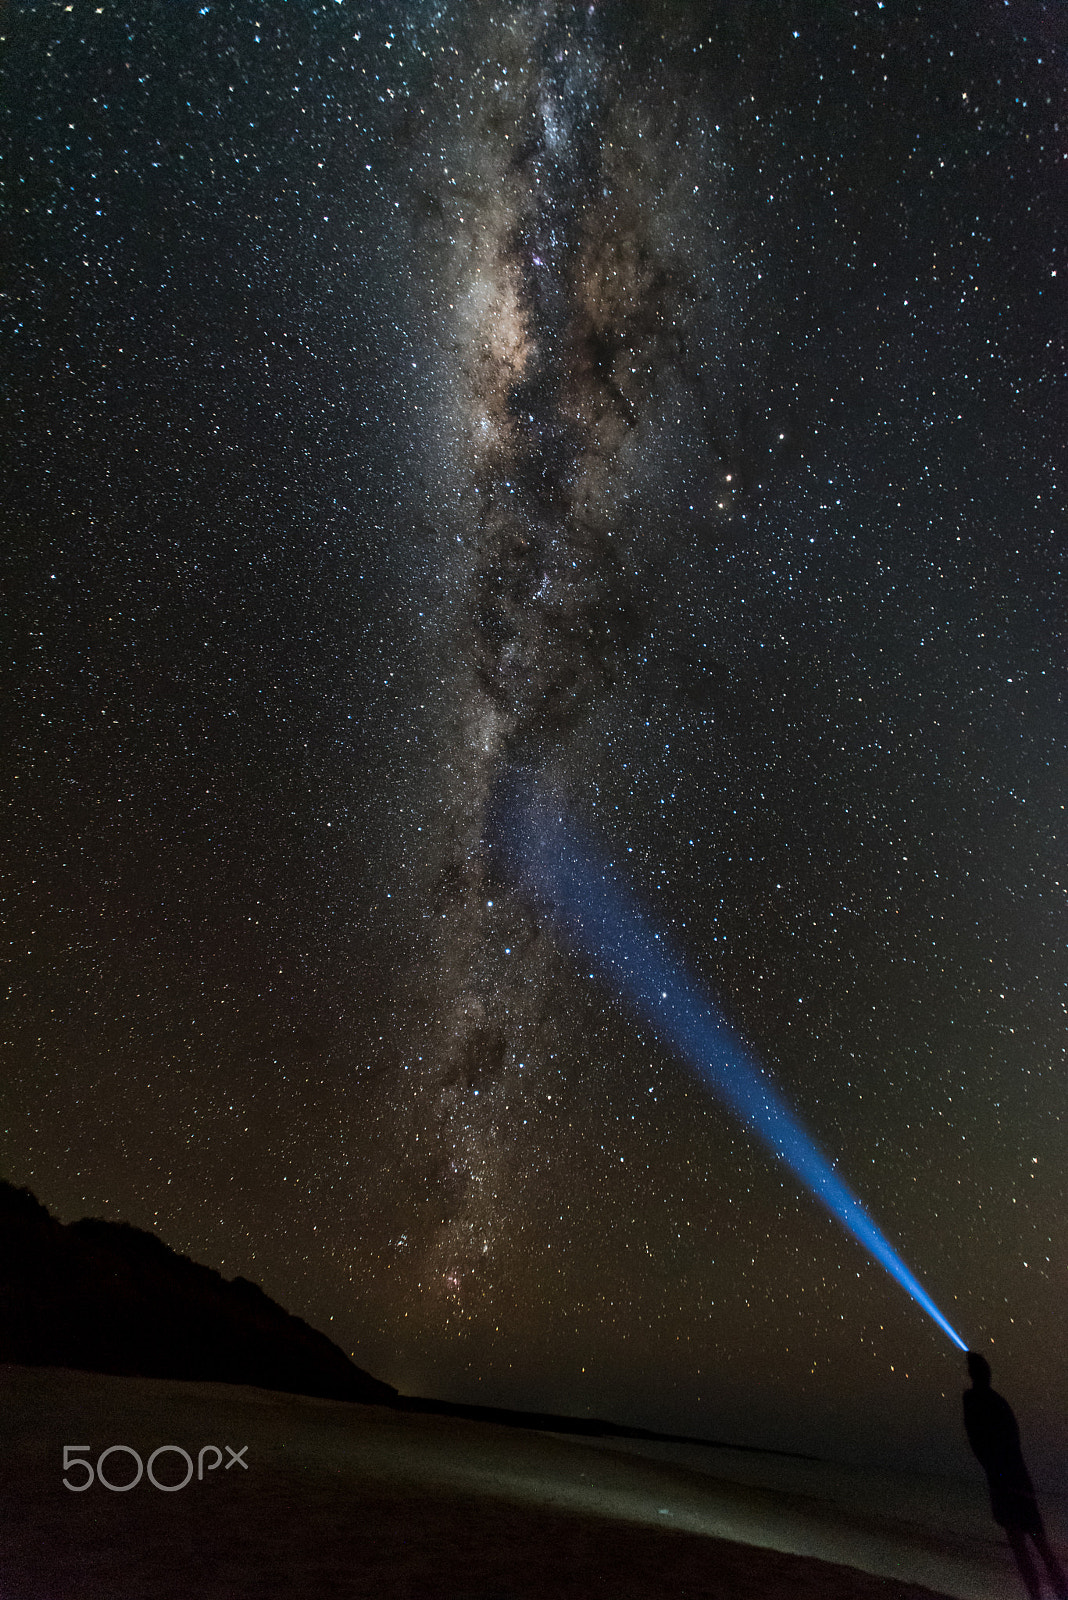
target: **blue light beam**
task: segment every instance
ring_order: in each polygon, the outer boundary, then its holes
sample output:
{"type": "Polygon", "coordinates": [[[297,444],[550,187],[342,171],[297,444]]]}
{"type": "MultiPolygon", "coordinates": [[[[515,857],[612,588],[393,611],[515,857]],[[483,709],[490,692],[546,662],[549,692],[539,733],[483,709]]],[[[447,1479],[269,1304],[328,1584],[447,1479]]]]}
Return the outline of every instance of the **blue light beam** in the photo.
{"type": "Polygon", "coordinates": [[[610,990],[622,993],[638,1016],[667,1042],[873,1256],[962,1352],[966,1345],[834,1169],[791,1108],[724,1021],[669,940],[625,892],[609,864],[581,836],[557,797],[525,771],[515,771],[502,783],[493,808],[489,842],[507,874],[547,914],[567,946],[595,967],[610,990]]]}

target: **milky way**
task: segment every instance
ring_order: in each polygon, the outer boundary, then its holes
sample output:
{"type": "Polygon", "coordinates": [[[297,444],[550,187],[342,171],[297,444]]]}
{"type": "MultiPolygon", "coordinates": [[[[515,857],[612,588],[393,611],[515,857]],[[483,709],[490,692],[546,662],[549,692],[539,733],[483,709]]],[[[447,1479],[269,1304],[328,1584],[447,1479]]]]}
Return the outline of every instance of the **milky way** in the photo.
{"type": "Polygon", "coordinates": [[[729,267],[716,259],[714,172],[708,126],[666,83],[634,69],[600,7],[534,5],[468,14],[457,51],[470,66],[451,119],[442,106],[421,181],[448,239],[430,305],[442,321],[442,405],[429,451],[452,492],[440,552],[456,594],[455,672],[448,681],[456,726],[445,754],[447,818],[427,891],[441,925],[433,1005],[438,1014],[414,1070],[425,1179],[438,1190],[446,1216],[430,1247],[429,1276],[457,1298],[466,1276],[487,1256],[511,1212],[507,1120],[518,1118],[526,1091],[561,1045],[538,923],[485,871],[485,806],[502,771],[517,760],[568,765],[575,727],[619,673],[621,655],[644,624],[642,503],[674,463],[663,432],[706,408],[710,305],[728,301],[714,286],[729,267]]]}

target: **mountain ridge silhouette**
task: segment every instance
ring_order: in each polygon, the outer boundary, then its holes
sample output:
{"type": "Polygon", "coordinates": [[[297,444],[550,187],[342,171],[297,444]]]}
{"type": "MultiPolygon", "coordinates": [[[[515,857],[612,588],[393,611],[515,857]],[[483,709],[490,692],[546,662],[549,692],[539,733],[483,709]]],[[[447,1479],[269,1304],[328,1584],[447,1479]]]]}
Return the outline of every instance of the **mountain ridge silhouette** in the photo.
{"type": "Polygon", "coordinates": [[[88,1217],[62,1225],[31,1192],[0,1179],[0,1361],[22,1365],[67,1367],[119,1375],[235,1383],[318,1397],[388,1405],[397,1402],[397,1390],[360,1369],[324,1334],[277,1304],[259,1286],[240,1276],[230,1279],[170,1248],[156,1235],[131,1224],[88,1217]]]}

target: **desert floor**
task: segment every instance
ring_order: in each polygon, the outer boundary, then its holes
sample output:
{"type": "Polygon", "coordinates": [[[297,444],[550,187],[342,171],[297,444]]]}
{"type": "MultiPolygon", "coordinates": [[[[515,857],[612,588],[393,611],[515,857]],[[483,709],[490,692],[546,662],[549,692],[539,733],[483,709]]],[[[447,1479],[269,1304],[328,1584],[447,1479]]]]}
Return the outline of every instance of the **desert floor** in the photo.
{"type": "MultiPolygon", "coordinates": [[[[734,1597],[897,1600],[933,1593],[988,1600],[1021,1592],[979,1493],[941,1480],[904,1480],[728,1451],[622,1444],[209,1384],[192,1384],[0,1366],[5,1441],[0,1471],[0,1600],[250,1600],[254,1597],[397,1597],[401,1600],[518,1600],[522,1597],[734,1597]],[[64,1487],[63,1446],[85,1446],[93,1464],[107,1446],[130,1445],[144,1460],[162,1444],[181,1446],[195,1463],[202,1446],[246,1447],[242,1463],[219,1466],[170,1493],[142,1479],[126,1493],[93,1485],[80,1494],[64,1487]]],[[[124,1485],[137,1469],[132,1455],[118,1451],[103,1462],[110,1482],[124,1485]]],[[[182,1458],[170,1452],[154,1465],[159,1482],[174,1484],[186,1471],[182,1458]]]]}

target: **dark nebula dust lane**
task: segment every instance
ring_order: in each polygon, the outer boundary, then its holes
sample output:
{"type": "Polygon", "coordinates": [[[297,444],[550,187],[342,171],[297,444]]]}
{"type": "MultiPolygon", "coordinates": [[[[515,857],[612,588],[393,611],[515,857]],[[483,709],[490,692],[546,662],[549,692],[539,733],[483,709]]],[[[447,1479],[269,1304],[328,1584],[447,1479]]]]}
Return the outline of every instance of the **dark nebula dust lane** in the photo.
{"type": "Polygon", "coordinates": [[[503,774],[520,762],[583,770],[589,730],[652,613],[643,586],[649,504],[678,460],[678,444],[665,450],[664,425],[690,423],[702,471],[726,448],[707,426],[704,386],[717,364],[701,347],[726,341],[709,310],[728,301],[709,281],[732,273],[707,217],[691,218],[683,200],[705,190],[714,209],[708,119],[662,71],[637,70],[608,8],[562,5],[473,10],[467,24],[476,50],[492,45],[485,67],[472,65],[469,102],[444,137],[437,189],[439,215],[462,174],[444,286],[449,285],[440,366],[444,402],[432,428],[442,476],[454,485],[458,506],[443,535],[459,547],[451,692],[457,726],[444,751],[453,814],[425,887],[441,924],[430,1038],[413,1074],[421,1172],[433,1221],[422,1241],[422,1271],[454,1301],[507,1233],[515,1184],[507,1149],[563,1046],[556,960],[531,909],[486,872],[486,811],[503,774]]]}
{"type": "Polygon", "coordinates": [[[1064,1112],[1063,380],[1064,42],[1060,11],[1040,0],[974,6],[594,0],[189,5],[153,0],[136,11],[33,0],[10,13],[0,51],[0,142],[8,174],[1,426],[10,484],[0,556],[14,620],[3,749],[8,923],[0,1078],[0,1168],[66,1220],[91,1212],[157,1230],[172,1247],[254,1281],[399,1388],[832,1452],[839,1447],[959,1467],[958,1376],[948,1341],[566,941],[485,848],[503,778],[530,769],[588,833],[956,1330],[984,1342],[1037,1450],[1062,1448],[1068,1376],[1057,1355],[1068,1254],[1064,1112]]]}

